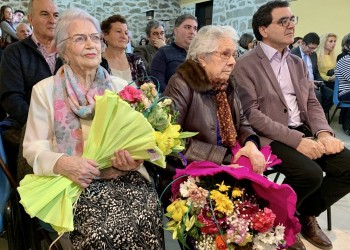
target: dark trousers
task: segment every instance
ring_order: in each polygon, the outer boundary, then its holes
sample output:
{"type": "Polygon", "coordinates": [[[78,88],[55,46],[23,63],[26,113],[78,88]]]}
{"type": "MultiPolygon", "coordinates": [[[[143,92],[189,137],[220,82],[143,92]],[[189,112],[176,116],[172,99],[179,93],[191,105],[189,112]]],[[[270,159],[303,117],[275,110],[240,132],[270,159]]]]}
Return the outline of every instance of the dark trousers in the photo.
{"type": "Polygon", "coordinates": [[[296,150],[280,142],[275,141],[270,144],[273,153],[279,157],[282,161],[282,164],[273,167],[286,176],[286,177],[283,183],[290,185],[297,194],[297,211],[302,215],[318,216],[330,206],[350,192],[350,152],[346,147],[341,153],[330,155],[323,155],[320,159],[312,160],[300,153],[296,150]],[[327,174],[323,177],[324,172],[327,174]]]}

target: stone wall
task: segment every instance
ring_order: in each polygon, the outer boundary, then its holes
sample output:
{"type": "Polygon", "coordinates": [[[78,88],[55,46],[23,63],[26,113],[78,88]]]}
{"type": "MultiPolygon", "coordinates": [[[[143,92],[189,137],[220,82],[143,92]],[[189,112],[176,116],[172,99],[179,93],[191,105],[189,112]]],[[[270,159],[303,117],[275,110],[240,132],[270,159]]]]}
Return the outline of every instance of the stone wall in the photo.
{"type": "MultiPolygon", "coordinates": [[[[164,21],[167,27],[171,28],[172,23],[181,12],[180,4],[180,0],[129,0],[125,1],[95,0],[57,0],[55,1],[58,6],[60,11],[70,8],[75,7],[81,8],[87,10],[92,15],[96,17],[100,22],[105,19],[114,14],[121,14],[128,20],[128,27],[131,32],[135,44],[137,44],[142,36],[146,36],[144,30],[147,24],[146,13],[144,12],[154,9],[154,18],[158,20],[170,20],[168,21],[164,21]]],[[[16,0],[18,1],[12,1],[9,5],[14,9],[12,10],[20,9],[27,12],[28,4],[28,0],[16,0]]],[[[1,4],[9,4],[4,0],[1,4]]]]}
{"type": "MultiPolygon", "coordinates": [[[[174,22],[177,16],[184,13],[195,14],[195,4],[187,4],[180,7],[180,0],[129,0],[125,1],[91,0],[56,0],[57,5],[61,11],[68,8],[77,7],[84,9],[101,21],[114,14],[120,14],[126,17],[129,29],[132,33],[134,43],[137,44],[141,37],[145,35],[144,29],[146,25],[147,21],[145,12],[154,9],[154,18],[157,20],[163,20],[168,34],[172,33],[174,22]]],[[[213,0],[213,24],[222,25],[231,25],[241,34],[245,32],[252,32],[251,25],[251,21],[252,15],[260,5],[270,0],[213,0]]],[[[28,0],[17,0],[10,3],[14,10],[17,9],[27,10],[28,0]]],[[[9,0],[4,0],[2,4],[8,4],[9,0]]]]}

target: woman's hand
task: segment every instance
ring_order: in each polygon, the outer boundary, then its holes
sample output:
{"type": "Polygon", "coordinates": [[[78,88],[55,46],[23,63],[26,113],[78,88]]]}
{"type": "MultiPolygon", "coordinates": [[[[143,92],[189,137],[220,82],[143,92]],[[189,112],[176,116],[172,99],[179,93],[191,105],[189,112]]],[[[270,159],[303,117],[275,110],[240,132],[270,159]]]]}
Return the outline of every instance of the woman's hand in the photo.
{"type": "Polygon", "coordinates": [[[128,151],[124,150],[119,150],[114,152],[115,157],[112,158],[112,166],[118,170],[123,171],[137,171],[140,167],[140,166],[143,162],[143,160],[135,160],[133,159],[128,151]]]}
{"type": "Polygon", "coordinates": [[[84,188],[88,187],[92,181],[100,175],[100,171],[97,169],[98,165],[96,161],[87,159],[77,156],[63,156],[59,158],[54,167],[54,173],[63,175],[67,177],[80,186],[84,188]]]}
{"type": "Polygon", "coordinates": [[[240,149],[234,156],[233,160],[234,164],[239,158],[241,155],[248,157],[253,167],[254,172],[261,174],[263,173],[266,167],[266,161],[264,156],[258,149],[254,143],[250,141],[246,142],[245,146],[240,149]]]}

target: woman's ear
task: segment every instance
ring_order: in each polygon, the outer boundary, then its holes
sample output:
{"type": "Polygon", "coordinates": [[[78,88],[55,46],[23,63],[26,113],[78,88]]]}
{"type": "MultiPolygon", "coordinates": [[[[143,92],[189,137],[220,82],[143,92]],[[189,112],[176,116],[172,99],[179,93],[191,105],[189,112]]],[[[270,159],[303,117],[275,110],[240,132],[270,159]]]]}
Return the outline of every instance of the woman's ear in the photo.
{"type": "Polygon", "coordinates": [[[199,63],[203,68],[205,68],[207,63],[204,56],[203,55],[200,55],[200,57],[199,55],[197,59],[199,63]]]}

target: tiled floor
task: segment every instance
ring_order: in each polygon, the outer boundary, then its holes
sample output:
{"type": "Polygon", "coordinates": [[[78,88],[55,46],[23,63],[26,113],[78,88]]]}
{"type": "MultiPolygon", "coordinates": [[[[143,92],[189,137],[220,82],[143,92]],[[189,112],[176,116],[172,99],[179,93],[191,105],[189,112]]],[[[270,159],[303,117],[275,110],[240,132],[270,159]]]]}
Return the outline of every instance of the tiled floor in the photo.
{"type": "MultiPolygon", "coordinates": [[[[326,213],[321,214],[321,215],[318,219],[319,224],[324,231],[331,240],[333,244],[333,250],[345,250],[350,249],[349,243],[350,241],[350,194],[345,197],[332,206],[332,225],[333,227],[331,231],[327,231],[327,218],[326,213]]],[[[335,130],[337,137],[344,141],[346,146],[350,149],[350,137],[344,134],[339,124],[337,124],[337,118],[336,116],[332,124],[332,128],[335,130]]],[[[179,250],[181,249],[176,241],[172,240],[169,232],[165,232],[166,240],[166,250],[179,250]]],[[[7,244],[6,240],[2,237],[0,237],[0,250],[7,250],[7,244]]],[[[308,250],[317,250],[318,248],[308,243],[307,241],[303,240],[307,249],[308,250]]]]}

